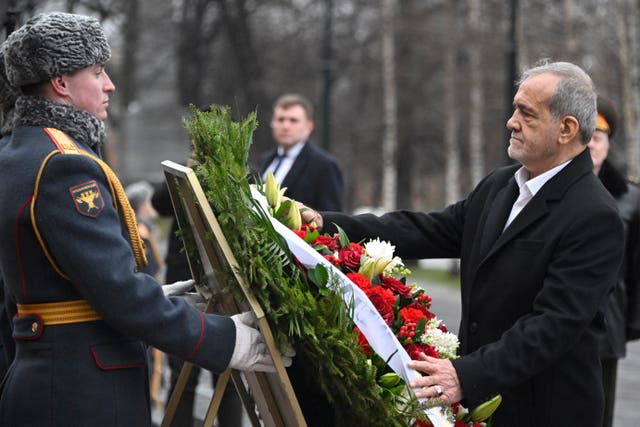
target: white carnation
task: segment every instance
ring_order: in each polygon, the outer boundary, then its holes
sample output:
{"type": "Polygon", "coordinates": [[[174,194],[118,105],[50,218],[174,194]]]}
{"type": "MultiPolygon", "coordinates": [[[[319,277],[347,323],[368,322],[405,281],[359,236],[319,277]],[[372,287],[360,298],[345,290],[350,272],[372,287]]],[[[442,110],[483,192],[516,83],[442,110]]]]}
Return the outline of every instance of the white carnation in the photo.
{"type": "Polygon", "coordinates": [[[444,332],[436,327],[440,322],[438,319],[432,319],[428,324],[424,334],[421,338],[421,341],[426,344],[432,345],[437,350],[441,357],[450,359],[456,357],[456,351],[459,346],[458,338],[455,334],[448,332],[444,332]]]}

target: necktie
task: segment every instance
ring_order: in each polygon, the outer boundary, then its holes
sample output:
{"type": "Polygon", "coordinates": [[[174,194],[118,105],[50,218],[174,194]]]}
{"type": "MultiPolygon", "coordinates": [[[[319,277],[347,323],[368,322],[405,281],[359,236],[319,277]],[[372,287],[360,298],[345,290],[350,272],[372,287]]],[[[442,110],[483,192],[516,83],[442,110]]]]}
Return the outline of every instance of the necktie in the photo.
{"type": "Polygon", "coordinates": [[[275,158],[274,161],[275,161],[275,165],[272,172],[275,175],[281,165],[283,160],[283,159],[287,156],[278,154],[275,158]]]}

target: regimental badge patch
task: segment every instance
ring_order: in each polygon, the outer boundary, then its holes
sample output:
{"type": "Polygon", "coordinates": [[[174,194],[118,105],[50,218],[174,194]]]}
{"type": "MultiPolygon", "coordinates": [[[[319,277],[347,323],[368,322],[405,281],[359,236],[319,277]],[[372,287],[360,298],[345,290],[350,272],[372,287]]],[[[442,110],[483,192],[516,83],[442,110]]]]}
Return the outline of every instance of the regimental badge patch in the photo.
{"type": "Polygon", "coordinates": [[[96,181],[93,180],[88,182],[74,186],[69,188],[72,197],[77,211],[84,216],[97,217],[104,208],[104,200],[96,181]]]}

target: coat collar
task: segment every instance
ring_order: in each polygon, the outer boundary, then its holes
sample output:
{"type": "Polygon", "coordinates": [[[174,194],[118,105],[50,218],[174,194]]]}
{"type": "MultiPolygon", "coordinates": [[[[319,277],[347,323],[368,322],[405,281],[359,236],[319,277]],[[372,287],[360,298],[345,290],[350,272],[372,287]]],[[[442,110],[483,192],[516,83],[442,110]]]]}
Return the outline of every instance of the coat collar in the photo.
{"type": "Polygon", "coordinates": [[[502,231],[507,217],[518,193],[514,177],[510,178],[505,186],[498,194],[492,206],[488,217],[481,247],[483,251],[482,254],[486,253],[485,259],[494,253],[533,223],[548,213],[549,209],[548,201],[561,199],[575,181],[586,174],[592,173],[592,162],[589,152],[586,148],[578,155],[563,169],[546,183],[531,200],[503,233],[502,231]]]}

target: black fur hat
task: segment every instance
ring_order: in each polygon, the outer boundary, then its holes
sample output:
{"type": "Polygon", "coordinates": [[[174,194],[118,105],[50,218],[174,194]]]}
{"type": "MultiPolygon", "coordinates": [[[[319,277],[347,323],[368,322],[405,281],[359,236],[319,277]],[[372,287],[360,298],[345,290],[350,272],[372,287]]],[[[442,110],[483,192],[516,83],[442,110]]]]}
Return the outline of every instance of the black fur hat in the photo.
{"type": "Polygon", "coordinates": [[[53,77],[79,70],[93,65],[105,63],[111,57],[111,51],[100,23],[94,18],[81,15],[55,12],[38,15],[30,19],[20,28],[11,34],[2,45],[5,62],[5,69],[8,80],[13,86],[18,87],[41,82],[53,77]]]}

